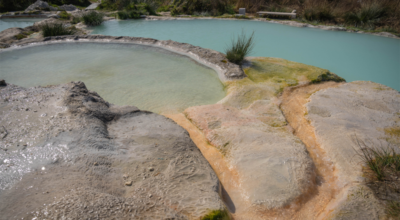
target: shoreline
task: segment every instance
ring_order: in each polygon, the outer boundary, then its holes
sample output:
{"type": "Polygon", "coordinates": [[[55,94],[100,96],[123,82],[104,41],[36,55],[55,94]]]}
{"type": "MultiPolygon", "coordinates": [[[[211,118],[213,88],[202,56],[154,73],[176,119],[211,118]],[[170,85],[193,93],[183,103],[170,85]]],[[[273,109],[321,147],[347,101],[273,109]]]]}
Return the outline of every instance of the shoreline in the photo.
{"type": "MultiPolygon", "coordinates": [[[[296,21],[288,20],[270,20],[263,18],[252,18],[246,19],[234,18],[200,17],[179,17],[159,16],[149,16],[144,19],[149,20],[197,20],[195,19],[202,20],[213,20],[211,19],[220,20],[239,20],[258,21],[279,24],[286,25],[296,27],[302,27],[315,28],[324,30],[337,31],[343,31],[351,33],[367,34],[384,37],[392,38],[396,39],[400,39],[400,37],[395,35],[388,32],[375,32],[357,31],[345,28],[345,27],[325,25],[313,25],[296,21]]],[[[117,20],[119,19],[114,19],[117,20]]]]}

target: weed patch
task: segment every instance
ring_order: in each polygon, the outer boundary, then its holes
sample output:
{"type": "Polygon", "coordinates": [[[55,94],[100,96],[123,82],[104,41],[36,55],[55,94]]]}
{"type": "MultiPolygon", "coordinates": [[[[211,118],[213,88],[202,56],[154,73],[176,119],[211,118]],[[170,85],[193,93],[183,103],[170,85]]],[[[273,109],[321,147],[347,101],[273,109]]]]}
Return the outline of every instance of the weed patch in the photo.
{"type": "Polygon", "coordinates": [[[237,39],[233,39],[231,43],[231,46],[226,49],[225,51],[227,59],[231,62],[237,64],[241,65],[245,57],[249,55],[254,47],[254,32],[252,33],[250,37],[247,37],[243,30],[241,35],[239,35],[237,39]]]}
{"type": "Polygon", "coordinates": [[[66,27],[64,24],[60,23],[55,23],[51,24],[47,23],[41,26],[43,37],[55,36],[66,35],[72,35],[76,33],[76,30],[66,27]]]}
{"type": "Polygon", "coordinates": [[[92,11],[85,13],[82,17],[82,19],[85,25],[92,26],[96,26],[101,24],[104,20],[103,21],[104,14],[100,12],[92,11]]]}

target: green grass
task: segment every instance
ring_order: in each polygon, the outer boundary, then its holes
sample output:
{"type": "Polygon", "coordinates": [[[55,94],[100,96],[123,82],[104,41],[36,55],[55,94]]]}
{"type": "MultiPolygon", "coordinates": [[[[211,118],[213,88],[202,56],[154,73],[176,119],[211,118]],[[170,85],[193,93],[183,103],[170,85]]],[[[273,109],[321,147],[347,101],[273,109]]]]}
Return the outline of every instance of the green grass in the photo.
{"type": "Polygon", "coordinates": [[[398,154],[393,146],[389,146],[384,148],[382,147],[380,148],[369,146],[363,142],[357,141],[361,151],[359,155],[364,163],[371,172],[373,179],[384,182],[388,182],[397,181],[397,179],[392,179],[399,174],[400,170],[400,154],[398,154]]]}
{"type": "Polygon", "coordinates": [[[43,37],[55,36],[66,35],[72,35],[76,33],[76,31],[75,30],[64,26],[64,24],[60,23],[49,24],[47,23],[43,25],[42,25],[41,29],[42,31],[43,37]]]}
{"type": "Polygon", "coordinates": [[[400,202],[393,201],[389,201],[386,208],[386,212],[388,216],[393,218],[395,219],[399,219],[400,217],[400,202]]]}
{"type": "Polygon", "coordinates": [[[228,220],[230,219],[229,216],[225,210],[214,210],[212,211],[208,214],[202,218],[200,219],[203,220],[228,220]]]}
{"type": "Polygon", "coordinates": [[[231,46],[226,49],[225,51],[227,59],[231,62],[236,64],[241,65],[245,57],[249,55],[254,47],[254,32],[252,33],[250,37],[247,37],[243,30],[241,35],[239,35],[237,39],[233,39],[231,43],[231,46]]]}
{"type": "Polygon", "coordinates": [[[59,13],[60,19],[65,20],[69,20],[71,17],[71,15],[65,11],[63,11],[59,13]]]}
{"type": "Polygon", "coordinates": [[[82,19],[85,25],[92,26],[96,26],[101,24],[104,20],[103,21],[104,14],[100,12],[95,11],[91,11],[86,13],[82,16],[82,19]]]}
{"type": "Polygon", "coordinates": [[[71,24],[77,24],[81,22],[82,20],[82,18],[80,17],[73,17],[71,21],[71,24]]]}

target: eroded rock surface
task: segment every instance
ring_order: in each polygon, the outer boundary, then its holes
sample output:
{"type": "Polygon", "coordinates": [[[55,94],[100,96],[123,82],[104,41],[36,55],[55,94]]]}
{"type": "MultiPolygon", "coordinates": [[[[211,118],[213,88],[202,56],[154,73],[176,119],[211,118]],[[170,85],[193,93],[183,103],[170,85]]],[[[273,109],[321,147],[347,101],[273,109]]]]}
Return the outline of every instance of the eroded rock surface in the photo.
{"type": "Polygon", "coordinates": [[[1,135],[0,164],[0,205],[1,219],[18,219],[22,218],[55,219],[65,218],[70,219],[94,218],[107,219],[188,219],[199,218],[211,211],[224,209],[218,194],[219,187],[218,180],[212,169],[191,140],[187,132],[171,120],[150,112],[144,112],[134,107],[119,107],[111,105],[105,101],[94,92],[88,91],[83,83],[76,82],[63,85],[27,89],[12,85],[0,87],[0,126],[7,135],[1,135]]]}
{"type": "MultiPolygon", "coordinates": [[[[192,107],[185,110],[185,116],[204,133],[208,141],[223,154],[231,170],[237,173],[241,191],[239,196],[235,192],[230,195],[234,203],[240,197],[248,202],[247,211],[237,209],[237,219],[246,219],[245,215],[239,215],[251,210],[258,215],[259,219],[273,218],[284,219],[292,219],[297,204],[304,200],[303,196],[308,194],[315,189],[316,175],[314,165],[302,141],[292,133],[291,128],[287,126],[286,120],[279,108],[279,101],[277,96],[285,87],[317,81],[329,80],[342,81],[343,79],[326,70],[277,58],[251,58],[244,70],[248,77],[238,81],[227,82],[228,95],[217,104],[213,105],[192,107]]],[[[222,181],[223,186],[231,183],[222,181]]]]}
{"type": "Polygon", "coordinates": [[[394,145],[394,149],[400,152],[400,138],[395,131],[400,130],[400,93],[388,87],[376,83],[360,81],[344,84],[335,88],[331,88],[319,91],[313,94],[310,98],[310,102],[306,105],[307,109],[307,117],[315,129],[315,134],[319,143],[335,166],[335,172],[338,178],[337,184],[342,191],[341,193],[342,201],[330,205],[330,209],[335,210],[330,216],[335,219],[379,219],[383,214],[380,205],[369,188],[362,186],[365,182],[362,170],[363,163],[359,154],[361,153],[360,149],[364,147],[383,148],[394,145]]]}

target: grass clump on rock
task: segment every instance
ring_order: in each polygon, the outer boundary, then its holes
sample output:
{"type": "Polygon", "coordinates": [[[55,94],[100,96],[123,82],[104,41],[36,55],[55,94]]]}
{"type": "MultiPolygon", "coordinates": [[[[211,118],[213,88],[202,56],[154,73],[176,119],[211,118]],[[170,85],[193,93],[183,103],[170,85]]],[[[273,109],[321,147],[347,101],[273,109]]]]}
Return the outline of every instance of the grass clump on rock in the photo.
{"type": "Polygon", "coordinates": [[[104,20],[103,21],[104,14],[100,12],[92,11],[85,13],[82,17],[82,19],[85,25],[92,26],[96,26],[101,24],[104,20]]]}
{"type": "Polygon", "coordinates": [[[238,36],[237,40],[233,39],[231,43],[231,46],[226,49],[225,51],[227,59],[231,62],[236,64],[241,65],[245,57],[249,55],[254,47],[254,32],[252,33],[250,37],[247,37],[245,33],[243,31],[242,34],[238,36]]]}
{"type": "Polygon", "coordinates": [[[71,17],[72,16],[65,11],[62,11],[59,13],[60,19],[65,20],[69,20],[71,17]]]}
{"type": "Polygon", "coordinates": [[[357,141],[361,151],[360,156],[362,161],[365,165],[364,172],[368,184],[374,192],[377,197],[387,202],[386,203],[386,214],[397,219],[400,217],[400,155],[396,149],[398,147],[390,146],[377,148],[369,146],[363,142],[357,141]]]}
{"type": "Polygon", "coordinates": [[[51,24],[47,23],[43,25],[42,25],[41,29],[42,31],[43,37],[57,36],[64,35],[71,35],[75,34],[76,31],[74,29],[66,27],[64,24],[60,23],[53,23],[51,24]]]}
{"type": "Polygon", "coordinates": [[[212,211],[208,214],[202,218],[200,219],[203,220],[230,220],[230,218],[226,211],[224,210],[214,210],[212,211]]]}

